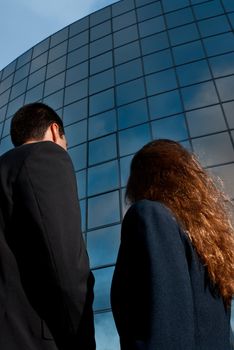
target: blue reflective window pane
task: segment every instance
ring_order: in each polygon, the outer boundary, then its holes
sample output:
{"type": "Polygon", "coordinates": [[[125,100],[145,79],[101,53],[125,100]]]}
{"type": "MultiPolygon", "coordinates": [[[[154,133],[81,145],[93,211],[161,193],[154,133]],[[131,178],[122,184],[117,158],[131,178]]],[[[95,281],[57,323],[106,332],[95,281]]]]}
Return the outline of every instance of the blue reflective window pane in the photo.
{"type": "Polygon", "coordinates": [[[68,27],[65,27],[65,28],[59,31],[53,35],[51,37],[50,46],[52,47],[62,42],[63,41],[65,41],[68,37],[68,27]]]}
{"type": "Polygon", "coordinates": [[[217,176],[222,180],[225,193],[227,193],[229,197],[229,198],[234,199],[234,163],[230,164],[229,164],[217,167],[213,167],[211,170],[213,174],[217,177],[217,176]]]}
{"type": "Polygon", "coordinates": [[[116,262],[116,258],[117,256],[120,239],[120,229],[121,231],[120,225],[117,225],[105,228],[88,232],[87,237],[87,246],[90,262],[91,268],[103,265],[112,264],[116,262]]]}
{"type": "Polygon", "coordinates": [[[199,39],[199,33],[195,24],[190,24],[177,28],[171,29],[169,30],[169,34],[171,42],[172,45],[176,45],[191,41],[198,39],[199,39]]]}
{"type": "Polygon", "coordinates": [[[106,163],[92,167],[88,169],[88,196],[94,195],[100,193],[109,191],[115,189],[119,186],[119,181],[118,172],[119,174],[118,166],[118,162],[116,161],[113,161],[106,163]]]}
{"type": "Polygon", "coordinates": [[[2,72],[2,78],[0,79],[4,79],[8,76],[12,74],[15,70],[16,64],[16,60],[14,61],[5,67],[2,72]]]}
{"type": "Polygon", "coordinates": [[[10,99],[12,100],[25,92],[27,84],[27,78],[23,80],[16,84],[12,87],[11,92],[10,99]]]}
{"type": "Polygon", "coordinates": [[[234,4],[232,0],[222,0],[223,3],[226,11],[228,12],[229,11],[234,11],[234,4]]]}
{"type": "Polygon", "coordinates": [[[209,166],[221,164],[234,161],[234,156],[233,147],[228,132],[220,133],[219,134],[202,137],[197,139],[193,139],[192,142],[194,149],[195,153],[199,156],[200,163],[204,166],[209,166]]]}
{"type": "Polygon", "coordinates": [[[41,100],[43,95],[43,91],[44,85],[43,83],[39,85],[38,85],[30,90],[27,91],[25,99],[25,104],[30,103],[41,100]]]}
{"type": "Polygon", "coordinates": [[[105,22],[100,24],[90,29],[90,40],[93,41],[98,39],[111,33],[111,21],[107,21],[105,22]]]}
{"type": "Polygon", "coordinates": [[[52,62],[53,63],[48,64],[47,69],[46,78],[49,78],[65,70],[66,64],[66,56],[62,57],[57,60],[52,62]]]}
{"type": "Polygon", "coordinates": [[[167,139],[171,139],[177,141],[183,140],[188,138],[188,134],[186,125],[184,115],[180,115],[172,117],[157,120],[153,122],[152,123],[153,136],[154,138],[167,139]]]}
{"type": "Polygon", "coordinates": [[[47,104],[52,108],[56,110],[62,107],[63,103],[64,90],[61,90],[43,99],[43,102],[47,104]]]}
{"type": "Polygon", "coordinates": [[[67,50],[67,41],[66,41],[62,43],[49,50],[49,57],[48,61],[50,62],[66,54],[67,50]]]}
{"type": "Polygon", "coordinates": [[[18,68],[24,65],[30,61],[31,59],[32,53],[32,49],[26,52],[22,55],[18,57],[17,62],[16,68],[18,68]]]}
{"type": "Polygon", "coordinates": [[[80,202],[81,216],[81,221],[82,231],[83,233],[86,229],[86,200],[81,200],[80,202]]]}
{"type": "Polygon", "coordinates": [[[234,107],[234,101],[226,103],[224,103],[223,106],[226,117],[230,128],[234,128],[234,119],[233,115],[234,107]]]}
{"type": "Polygon", "coordinates": [[[142,51],[143,55],[144,55],[157,51],[165,49],[169,47],[168,37],[166,32],[164,32],[142,39],[141,41],[142,47],[142,51]]]}
{"type": "Polygon", "coordinates": [[[194,63],[192,63],[177,67],[177,72],[179,81],[181,86],[183,86],[203,81],[211,79],[211,75],[210,72],[209,67],[206,60],[202,60],[194,63]]]}
{"type": "Polygon", "coordinates": [[[93,271],[95,279],[94,294],[95,295],[94,299],[94,303],[93,308],[94,306],[94,311],[104,309],[110,308],[110,299],[109,294],[110,296],[110,290],[114,267],[113,267],[108,268],[95,270],[93,271]]]}
{"type": "Polygon", "coordinates": [[[125,12],[132,10],[134,7],[134,0],[126,0],[117,3],[113,5],[112,6],[112,12],[113,16],[117,16],[125,12]]]}
{"type": "Polygon", "coordinates": [[[142,66],[141,60],[139,59],[132,61],[121,65],[116,67],[116,82],[117,84],[130,80],[135,79],[143,75],[142,66]]]}
{"type": "Polygon", "coordinates": [[[150,115],[151,119],[159,118],[165,116],[169,116],[177,113],[181,113],[183,110],[180,98],[179,92],[177,91],[172,91],[149,98],[149,103],[150,115]]]}
{"type": "Polygon", "coordinates": [[[136,23],[136,16],[135,11],[131,11],[131,12],[126,13],[120,16],[116,17],[113,18],[113,30],[116,31],[124,28],[125,27],[132,25],[136,23]]]}
{"type": "Polygon", "coordinates": [[[88,45],[85,46],[80,48],[76,50],[69,53],[67,57],[67,68],[69,68],[82,62],[87,60],[88,58],[88,45]]]}
{"type": "Polygon", "coordinates": [[[32,73],[37,70],[41,68],[46,65],[47,62],[48,52],[46,52],[44,53],[33,60],[31,62],[30,73],[32,73]]]}
{"type": "Polygon", "coordinates": [[[114,50],[115,64],[120,64],[131,60],[140,56],[140,49],[139,42],[133,42],[135,43],[128,44],[114,50]]]}
{"type": "Polygon", "coordinates": [[[121,180],[121,187],[126,186],[128,178],[130,174],[130,167],[131,161],[133,157],[133,155],[131,155],[126,157],[120,158],[120,162],[121,180]]]}
{"type": "Polygon", "coordinates": [[[112,49],[112,37],[113,36],[109,35],[95,41],[90,44],[90,57],[93,57],[103,53],[112,49]]]}
{"type": "Polygon", "coordinates": [[[88,200],[88,227],[89,229],[106,225],[114,223],[119,222],[120,218],[119,201],[119,195],[118,191],[114,191],[109,193],[90,198],[88,200]]]}
{"type": "Polygon", "coordinates": [[[159,2],[155,2],[146,6],[141,7],[137,9],[138,20],[141,21],[143,21],[149,19],[153,17],[158,16],[163,13],[162,12],[161,3],[158,1],[159,2]]]}
{"type": "Polygon", "coordinates": [[[146,4],[154,2],[154,0],[136,0],[136,6],[138,7],[146,5],[146,4]]]}
{"type": "Polygon", "coordinates": [[[137,27],[138,26],[134,25],[127,28],[126,28],[114,33],[114,46],[117,47],[126,44],[130,42],[138,39],[138,34],[137,27]]]}
{"type": "Polygon", "coordinates": [[[1,80],[0,87],[0,94],[2,93],[8,89],[12,86],[13,80],[14,75],[13,74],[11,75],[2,81],[1,80]]]}
{"type": "Polygon", "coordinates": [[[83,119],[87,117],[87,99],[84,99],[64,107],[63,114],[63,122],[65,126],[83,119]]]}
{"type": "Polygon", "coordinates": [[[144,67],[146,75],[147,74],[151,73],[167,68],[171,67],[173,65],[171,53],[169,49],[145,56],[143,58],[144,67]]]}
{"type": "Polygon", "coordinates": [[[14,77],[14,83],[16,83],[23,79],[24,78],[29,74],[29,69],[30,63],[27,64],[17,70],[16,71],[14,77]]]}
{"type": "Polygon", "coordinates": [[[154,94],[163,92],[177,88],[177,82],[175,73],[174,69],[170,69],[158,73],[152,74],[146,77],[146,83],[147,91],[148,95],[152,95],[154,94]]]}
{"type": "Polygon", "coordinates": [[[34,45],[33,52],[32,58],[34,58],[40,55],[49,49],[49,46],[50,38],[48,38],[44,40],[35,46],[34,45]]]}
{"type": "Polygon", "coordinates": [[[101,162],[116,158],[117,154],[116,143],[116,136],[113,134],[90,142],[89,145],[89,165],[92,165],[101,162]]]}
{"type": "Polygon", "coordinates": [[[85,98],[88,94],[88,79],[86,79],[74,84],[69,86],[65,88],[65,99],[64,103],[67,104],[71,103],[77,100],[85,98]]]}
{"type": "Polygon", "coordinates": [[[72,160],[74,167],[75,171],[77,171],[86,167],[87,165],[87,148],[86,144],[83,144],[67,150],[72,160]]]}
{"type": "Polygon", "coordinates": [[[112,69],[110,69],[106,71],[95,75],[89,78],[89,93],[92,94],[96,93],[103,90],[107,89],[113,86],[114,84],[114,70],[112,69]]]}
{"type": "Polygon", "coordinates": [[[149,126],[148,124],[144,124],[139,126],[132,128],[119,132],[119,146],[120,156],[122,156],[136,152],[139,149],[151,139],[149,126]]]}
{"type": "Polygon", "coordinates": [[[119,129],[127,128],[127,127],[136,125],[144,122],[148,120],[148,114],[146,100],[142,100],[127,105],[122,107],[118,108],[118,123],[119,129]]]}
{"type": "Polygon", "coordinates": [[[232,27],[233,30],[234,28],[234,13],[230,13],[228,16],[229,19],[231,23],[232,27]]]}
{"type": "Polygon", "coordinates": [[[88,44],[89,40],[89,31],[85,31],[69,39],[68,47],[68,51],[71,51],[79,48],[80,47],[85,45],[88,44]]]}
{"type": "Polygon", "coordinates": [[[226,34],[222,34],[212,37],[211,37],[204,39],[204,45],[205,45],[208,56],[210,56],[227,52],[233,51],[234,49],[234,38],[233,33],[224,33],[226,34]]]}
{"type": "Polygon", "coordinates": [[[45,96],[51,94],[60,89],[64,87],[65,76],[65,72],[62,73],[50,79],[46,80],[45,84],[45,88],[44,93],[45,96]]]}
{"type": "Polygon", "coordinates": [[[181,89],[182,95],[184,102],[185,109],[190,109],[202,107],[217,103],[218,103],[218,99],[215,88],[213,82],[205,82],[207,83],[203,83],[181,89]]]}
{"type": "Polygon", "coordinates": [[[85,142],[87,138],[87,120],[83,120],[83,121],[71,125],[65,128],[67,143],[68,141],[68,146],[71,147],[77,144],[85,142]]]}
{"type": "Polygon", "coordinates": [[[163,5],[165,13],[166,12],[167,12],[182,8],[190,5],[189,0],[162,0],[163,5]]]}
{"type": "Polygon", "coordinates": [[[0,95],[0,107],[4,105],[8,102],[10,94],[10,89],[0,95]]]}
{"type": "Polygon", "coordinates": [[[8,107],[6,117],[9,117],[13,115],[19,108],[23,106],[24,101],[24,97],[22,94],[21,96],[12,101],[8,104],[8,107]]]}
{"type": "Polygon", "coordinates": [[[29,89],[37,85],[42,82],[44,82],[45,78],[46,67],[44,67],[40,69],[34,73],[29,76],[27,89],[29,89]]]}
{"type": "Polygon", "coordinates": [[[191,61],[200,59],[205,57],[204,51],[202,45],[200,41],[196,41],[191,43],[181,45],[173,48],[173,52],[176,64],[182,64],[187,62],[191,62],[191,61]]]}
{"type": "Polygon", "coordinates": [[[140,37],[143,37],[160,32],[164,30],[165,30],[165,25],[163,16],[159,16],[149,20],[139,23],[139,29],[140,37]]]}
{"type": "Polygon", "coordinates": [[[111,11],[110,7],[106,7],[102,9],[98,11],[97,11],[90,15],[90,25],[93,26],[103,22],[109,19],[110,19],[111,15],[111,11]]]}
{"type": "Polygon", "coordinates": [[[226,16],[219,16],[214,18],[203,20],[198,22],[199,29],[201,34],[203,37],[217,34],[225,32],[230,30],[231,29],[229,24],[226,18],[226,16]]]}
{"type": "Polygon", "coordinates": [[[231,74],[234,74],[234,53],[229,53],[231,54],[227,54],[215,57],[209,59],[210,64],[214,77],[219,77],[231,74]]]}
{"type": "Polygon", "coordinates": [[[87,16],[77,21],[70,25],[70,37],[75,35],[79,33],[88,29],[89,27],[89,17],[87,16]]]}
{"type": "Polygon", "coordinates": [[[103,136],[106,134],[116,131],[117,126],[116,123],[116,111],[114,110],[110,110],[112,111],[105,112],[96,116],[89,118],[89,139],[95,138],[98,137],[103,136]]]}
{"type": "Polygon", "coordinates": [[[189,112],[186,113],[186,115],[190,132],[191,137],[195,137],[224,130],[227,128],[225,122],[222,111],[220,105],[216,105],[210,107],[199,109],[189,112]]]}
{"type": "Polygon", "coordinates": [[[10,128],[11,122],[11,118],[7,119],[6,119],[4,123],[3,130],[1,137],[4,137],[10,134],[10,128]]]}
{"type": "Polygon", "coordinates": [[[87,61],[83,63],[82,63],[67,70],[66,75],[66,85],[69,85],[86,78],[88,75],[88,63],[87,61]]]}
{"type": "Polygon", "coordinates": [[[145,93],[144,80],[142,78],[123,84],[119,86],[117,86],[116,91],[117,101],[117,105],[120,105],[128,103],[141,98],[145,97],[145,93]]]}
{"type": "Polygon", "coordinates": [[[234,99],[234,75],[224,78],[217,79],[216,82],[217,87],[220,97],[222,101],[227,101],[233,99],[234,99]]]}
{"type": "Polygon", "coordinates": [[[0,153],[1,155],[8,151],[9,150],[13,148],[13,144],[12,144],[10,136],[8,136],[2,139],[1,140],[0,149],[0,153]]]}
{"type": "Polygon", "coordinates": [[[112,108],[114,107],[114,90],[112,89],[105,91],[94,95],[90,97],[89,102],[90,102],[89,107],[90,115],[97,114],[112,108]]]}
{"type": "Polygon", "coordinates": [[[119,337],[117,333],[116,327],[114,323],[112,313],[108,312],[108,313],[104,312],[106,313],[95,314],[95,335],[97,346],[97,350],[102,350],[106,349],[111,350],[115,350],[119,348],[119,337]]]}
{"type": "Polygon", "coordinates": [[[90,73],[91,75],[107,69],[112,67],[113,65],[113,63],[112,52],[108,52],[106,53],[101,55],[90,60],[90,73]]]}
{"type": "Polygon", "coordinates": [[[221,4],[219,0],[212,0],[214,1],[209,1],[202,3],[204,4],[199,4],[194,6],[194,12],[197,20],[198,19],[202,19],[215,16],[223,13],[224,12],[221,4]]]}
{"type": "Polygon", "coordinates": [[[0,111],[0,122],[2,122],[5,118],[7,107],[8,106],[5,106],[1,108],[0,111]]]}
{"type": "Polygon", "coordinates": [[[166,17],[167,25],[169,28],[177,26],[180,26],[194,21],[192,10],[191,8],[185,8],[180,10],[166,14],[166,17]]]}
{"type": "Polygon", "coordinates": [[[76,174],[77,185],[79,197],[80,199],[85,197],[86,195],[86,170],[82,170],[84,171],[81,171],[77,173],[76,174]]]}

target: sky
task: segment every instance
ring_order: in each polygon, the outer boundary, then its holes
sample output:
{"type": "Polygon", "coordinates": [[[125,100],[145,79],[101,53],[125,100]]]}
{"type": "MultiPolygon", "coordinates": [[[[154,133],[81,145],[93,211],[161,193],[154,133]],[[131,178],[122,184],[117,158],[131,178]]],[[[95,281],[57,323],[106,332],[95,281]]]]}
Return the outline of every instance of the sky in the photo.
{"type": "Polygon", "coordinates": [[[118,0],[32,0],[4,0],[1,2],[0,21],[0,70],[3,68],[20,55],[42,40],[75,21],[93,12],[111,4],[118,0]]]}

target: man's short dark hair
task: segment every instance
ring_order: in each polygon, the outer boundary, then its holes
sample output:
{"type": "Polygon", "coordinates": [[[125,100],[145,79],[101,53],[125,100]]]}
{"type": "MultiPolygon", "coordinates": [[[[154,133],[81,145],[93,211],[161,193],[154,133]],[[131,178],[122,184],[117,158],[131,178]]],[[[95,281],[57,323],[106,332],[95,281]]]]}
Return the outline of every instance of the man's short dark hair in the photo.
{"type": "Polygon", "coordinates": [[[58,124],[59,128],[59,132],[60,136],[64,135],[64,130],[63,123],[61,119],[53,109],[47,105],[42,103],[32,103],[23,106],[15,113],[12,119],[11,124],[11,128],[10,132],[13,145],[16,147],[21,145],[30,140],[34,140],[38,141],[43,139],[46,131],[50,125],[54,123],[58,124]]]}

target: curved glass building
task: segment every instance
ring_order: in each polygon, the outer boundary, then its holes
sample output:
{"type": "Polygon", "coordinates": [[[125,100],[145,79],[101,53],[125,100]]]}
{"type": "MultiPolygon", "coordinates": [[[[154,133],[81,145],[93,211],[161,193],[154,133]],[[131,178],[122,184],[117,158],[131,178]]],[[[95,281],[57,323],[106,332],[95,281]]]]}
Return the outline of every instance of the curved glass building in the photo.
{"type": "Polygon", "coordinates": [[[119,346],[110,308],[109,290],[120,238],[120,224],[125,211],[124,194],[130,161],[134,153],[147,142],[155,138],[170,138],[178,141],[198,155],[202,164],[221,178],[230,197],[234,199],[234,12],[234,0],[122,0],[90,15],[66,27],[33,47],[11,63],[0,72],[0,154],[12,147],[9,135],[9,126],[13,113],[26,102],[42,101],[54,108],[63,119],[69,146],[69,152],[74,164],[78,183],[84,234],[93,271],[96,279],[94,308],[95,313],[97,350],[118,350],[119,346]]]}

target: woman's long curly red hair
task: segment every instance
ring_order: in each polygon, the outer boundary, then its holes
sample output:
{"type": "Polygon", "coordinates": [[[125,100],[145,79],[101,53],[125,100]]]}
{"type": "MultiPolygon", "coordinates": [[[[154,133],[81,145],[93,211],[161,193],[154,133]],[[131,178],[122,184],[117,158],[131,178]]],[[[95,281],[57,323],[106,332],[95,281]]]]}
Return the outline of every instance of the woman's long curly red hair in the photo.
{"type": "Polygon", "coordinates": [[[231,299],[234,293],[234,231],[231,222],[228,207],[231,203],[224,194],[215,184],[213,179],[201,166],[194,155],[190,153],[178,143],[170,140],[156,140],[146,145],[135,154],[132,161],[130,175],[128,181],[126,193],[126,197],[131,204],[140,199],[146,199],[160,201],[170,208],[190,238],[202,262],[206,267],[211,280],[218,289],[226,304],[230,304],[231,299]]]}

